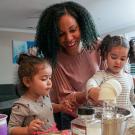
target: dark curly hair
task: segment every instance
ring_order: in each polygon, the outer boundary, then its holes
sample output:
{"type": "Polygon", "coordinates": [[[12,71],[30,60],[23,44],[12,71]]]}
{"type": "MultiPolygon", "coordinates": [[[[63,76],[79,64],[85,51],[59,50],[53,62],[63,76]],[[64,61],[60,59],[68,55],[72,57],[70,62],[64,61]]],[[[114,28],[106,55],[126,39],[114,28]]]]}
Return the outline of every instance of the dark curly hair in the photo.
{"type": "Polygon", "coordinates": [[[121,46],[127,48],[129,48],[129,56],[130,54],[130,48],[128,40],[125,38],[124,37],[115,35],[115,36],[108,35],[104,37],[102,41],[101,45],[99,49],[100,49],[102,59],[105,60],[106,56],[108,53],[112,48],[113,47],[121,46]]]}
{"type": "Polygon", "coordinates": [[[52,65],[55,65],[57,62],[57,54],[60,48],[59,41],[58,42],[59,35],[59,31],[58,24],[59,20],[63,15],[68,14],[74,17],[78,24],[80,28],[81,34],[81,40],[83,44],[83,47],[88,48],[89,48],[93,45],[90,43],[94,41],[97,39],[98,35],[97,31],[96,30],[95,25],[91,16],[89,12],[84,7],[77,3],[71,1],[67,1],[69,2],[58,3],[51,6],[44,10],[41,15],[37,26],[36,36],[35,38],[38,48],[38,53],[41,53],[51,61],[52,65]]]}

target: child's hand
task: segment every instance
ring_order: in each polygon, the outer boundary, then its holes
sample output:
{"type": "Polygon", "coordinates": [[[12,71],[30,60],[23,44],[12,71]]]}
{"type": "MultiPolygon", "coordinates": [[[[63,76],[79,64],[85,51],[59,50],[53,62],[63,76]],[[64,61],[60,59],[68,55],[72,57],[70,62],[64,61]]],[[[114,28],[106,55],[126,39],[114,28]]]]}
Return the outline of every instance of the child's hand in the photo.
{"type": "Polygon", "coordinates": [[[95,88],[91,88],[88,92],[88,96],[87,96],[89,100],[90,98],[90,102],[91,100],[94,105],[98,105],[102,103],[98,100],[99,97],[100,87],[93,87],[95,88]]]}
{"type": "Polygon", "coordinates": [[[44,122],[39,119],[36,119],[32,121],[31,122],[28,127],[28,133],[31,134],[36,131],[43,131],[42,127],[44,124],[44,122]]]}

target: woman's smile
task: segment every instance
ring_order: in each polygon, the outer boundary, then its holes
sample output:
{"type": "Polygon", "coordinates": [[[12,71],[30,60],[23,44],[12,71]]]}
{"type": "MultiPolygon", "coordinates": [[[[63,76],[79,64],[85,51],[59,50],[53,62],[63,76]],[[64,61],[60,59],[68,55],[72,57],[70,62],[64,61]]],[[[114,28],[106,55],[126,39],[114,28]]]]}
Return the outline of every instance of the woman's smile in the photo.
{"type": "Polygon", "coordinates": [[[70,55],[74,55],[78,54],[79,50],[80,52],[79,48],[80,48],[79,46],[81,38],[81,35],[79,27],[76,21],[72,16],[68,15],[65,15],[61,17],[59,22],[59,26],[60,32],[59,39],[60,45],[64,48],[65,52],[69,54],[70,55]]]}

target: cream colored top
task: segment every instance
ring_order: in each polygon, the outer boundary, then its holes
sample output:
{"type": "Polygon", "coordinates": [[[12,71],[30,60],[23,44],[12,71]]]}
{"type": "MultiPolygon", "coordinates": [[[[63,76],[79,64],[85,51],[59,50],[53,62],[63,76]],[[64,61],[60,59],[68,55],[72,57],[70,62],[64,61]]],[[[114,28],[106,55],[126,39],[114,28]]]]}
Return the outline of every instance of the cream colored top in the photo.
{"type": "MultiPolygon", "coordinates": [[[[99,86],[104,82],[112,78],[118,80],[122,87],[122,91],[121,94],[117,97],[116,101],[118,106],[121,107],[122,107],[131,111],[135,117],[135,110],[132,104],[133,103],[135,102],[134,86],[133,79],[131,75],[127,73],[123,72],[122,71],[120,75],[114,75],[106,71],[99,71],[91,78],[96,81],[94,82],[99,86]]],[[[89,79],[86,85],[88,90],[89,89],[92,87],[93,87],[93,83],[90,80],[92,79],[89,79]]]]}

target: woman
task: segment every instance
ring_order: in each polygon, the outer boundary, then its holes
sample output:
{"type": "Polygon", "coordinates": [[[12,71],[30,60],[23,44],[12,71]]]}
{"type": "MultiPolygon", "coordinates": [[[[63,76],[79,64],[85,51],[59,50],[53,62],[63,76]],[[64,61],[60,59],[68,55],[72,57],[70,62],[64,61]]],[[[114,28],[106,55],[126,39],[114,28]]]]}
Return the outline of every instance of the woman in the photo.
{"type": "Polygon", "coordinates": [[[91,91],[88,96],[85,90],[85,86],[88,79],[99,69],[100,61],[98,51],[97,52],[99,43],[98,36],[94,23],[91,16],[87,10],[79,4],[74,2],[62,2],[64,3],[55,4],[51,6],[44,10],[39,20],[37,28],[36,39],[37,44],[39,48],[38,52],[41,53],[50,60],[54,68],[52,78],[53,88],[51,92],[51,97],[53,105],[54,112],[63,112],[61,116],[61,123],[62,127],[58,127],[61,129],[65,129],[70,128],[70,124],[71,120],[75,118],[76,114],[76,109],[82,104],[87,103],[87,98],[91,99],[94,103],[98,104],[98,91],[91,91]],[[68,101],[70,105],[71,105],[73,109],[72,111],[68,111],[65,109],[60,107],[58,104],[65,101],[68,101]]]}

